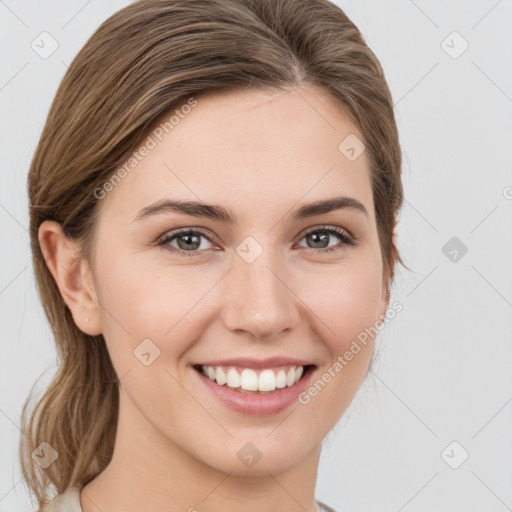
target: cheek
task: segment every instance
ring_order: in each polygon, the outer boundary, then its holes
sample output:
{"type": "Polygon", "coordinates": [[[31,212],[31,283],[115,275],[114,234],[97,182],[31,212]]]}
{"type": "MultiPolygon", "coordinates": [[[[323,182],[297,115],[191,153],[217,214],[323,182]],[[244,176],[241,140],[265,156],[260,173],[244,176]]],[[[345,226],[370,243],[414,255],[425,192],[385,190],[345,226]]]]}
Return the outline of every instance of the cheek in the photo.
{"type": "MultiPolygon", "coordinates": [[[[189,268],[185,265],[171,268],[144,262],[144,258],[132,257],[129,262],[117,254],[117,257],[105,259],[98,269],[99,281],[99,299],[101,304],[104,332],[115,365],[118,360],[118,372],[124,371],[134,363],[133,352],[145,339],[150,339],[171,366],[176,364],[181,354],[185,353],[201,334],[208,320],[212,320],[219,312],[220,304],[214,288],[219,282],[219,274],[206,267],[189,268]],[[117,262],[115,266],[111,266],[112,259],[117,262]]],[[[303,311],[309,317],[304,319],[317,333],[333,359],[344,353],[358,336],[364,336],[365,330],[375,324],[379,310],[381,289],[381,267],[373,252],[360,251],[337,264],[320,264],[313,270],[312,264],[290,273],[290,285],[307,307],[303,311]]],[[[357,357],[357,364],[365,365],[364,357],[357,357]]],[[[225,280],[220,286],[226,286],[225,280]]]]}
{"type": "Polygon", "coordinates": [[[323,292],[310,297],[311,301],[315,302],[314,313],[311,317],[311,324],[315,326],[316,335],[322,340],[323,345],[327,348],[329,355],[306,390],[301,403],[308,416],[319,419],[311,429],[328,427],[321,435],[326,435],[329,429],[338,421],[357,393],[367,373],[373,351],[376,332],[374,328],[378,315],[381,289],[379,280],[366,273],[353,272],[349,275],[342,275],[336,280],[332,279],[323,292]]]}
{"type": "Polygon", "coordinates": [[[134,352],[144,340],[150,339],[158,349],[152,349],[162,356],[171,356],[168,362],[174,360],[192,344],[199,333],[200,323],[197,316],[207,302],[204,297],[207,292],[216,282],[216,278],[201,276],[188,272],[183,268],[171,269],[142,264],[136,268],[132,263],[123,265],[121,257],[114,268],[104,265],[98,269],[99,283],[98,298],[102,306],[101,311],[104,333],[114,364],[118,363],[118,372],[125,371],[134,364],[134,352]]]}
{"type": "Polygon", "coordinates": [[[302,296],[306,297],[305,301],[318,318],[316,323],[321,330],[321,338],[330,347],[332,357],[336,357],[347,349],[351,341],[376,324],[382,304],[382,279],[380,274],[381,268],[378,264],[374,266],[362,262],[355,264],[349,263],[340,265],[334,272],[334,267],[322,275],[315,276],[314,286],[310,280],[302,285],[302,296]]]}

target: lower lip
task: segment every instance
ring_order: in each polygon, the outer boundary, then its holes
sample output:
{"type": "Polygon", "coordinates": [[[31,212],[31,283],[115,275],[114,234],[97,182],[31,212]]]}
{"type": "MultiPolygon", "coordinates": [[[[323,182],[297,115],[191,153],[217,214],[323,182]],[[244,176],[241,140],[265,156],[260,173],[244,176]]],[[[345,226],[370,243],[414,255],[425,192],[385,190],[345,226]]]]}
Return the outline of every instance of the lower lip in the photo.
{"type": "Polygon", "coordinates": [[[301,392],[305,389],[314,369],[313,367],[309,367],[300,380],[292,386],[280,389],[276,389],[274,392],[265,394],[243,393],[227,386],[226,384],[221,386],[204,375],[195,369],[193,370],[204,384],[209,391],[226,406],[231,409],[244,414],[255,415],[269,415],[278,413],[286,409],[297,400],[301,392]]]}

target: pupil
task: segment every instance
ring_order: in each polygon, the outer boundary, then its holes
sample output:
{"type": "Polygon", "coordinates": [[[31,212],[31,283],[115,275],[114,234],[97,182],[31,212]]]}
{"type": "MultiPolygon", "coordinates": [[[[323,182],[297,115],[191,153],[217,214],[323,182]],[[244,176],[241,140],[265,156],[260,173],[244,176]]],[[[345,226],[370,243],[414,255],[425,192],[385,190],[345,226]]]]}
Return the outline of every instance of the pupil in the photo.
{"type": "Polygon", "coordinates": [[[199,236],[198,236],[194,234],[183,234],[185,235],[181,235],[178,239],[178,243],[181,249],[190,249],[191,245],[190,244],[194,245],[193,249],[197,249],[200,245],[199,236]],[[185,239],[187,239],[187,243],[183,244],[180,242],[185,239]],[[195,239],[192,242],[191,239],[195,239]]]}
{"type": "MultiPolygon", "coordinates": [[[[319,241],[321,245],[322,242],[327,242],[328,244],[328,239],[329,235],[326,233],[318,234],[320,233],[311,233],[311,234],[307,236],[310,237],[310,242],[312,238],[313,245],[319,241]],[[323,240],[319,240],[317,239],[322,239],[323,237],[323,240]]],[[[321,248],[326,246],[325,244],[321,246],[321,248]]]]}

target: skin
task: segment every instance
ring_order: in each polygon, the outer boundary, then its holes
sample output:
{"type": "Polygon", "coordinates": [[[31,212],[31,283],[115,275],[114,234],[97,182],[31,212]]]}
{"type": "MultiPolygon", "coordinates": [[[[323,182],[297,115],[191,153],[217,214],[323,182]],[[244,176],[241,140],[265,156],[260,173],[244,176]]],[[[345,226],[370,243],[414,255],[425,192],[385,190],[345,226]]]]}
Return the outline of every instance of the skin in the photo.
{"type": "MultiPolygon", "coordinates": [[[[385,314],[387,303],[367,155],[350,162],[337,148],[349,133],[364,139],[337,102],[311,85],[299,89],[266,93],[251,91],[212,94],[198,98],[198,104],[101,202],[92,262],[79,256],[77,243],[66,238],[57,222],[45,221],[38,234],[49,267],[79,328],[89,334],[103,334],[120,381],[120,416],[113,458],[108,467],[82,490],[80,500],[84,512],[196,510],[203,511],[314,511],[315,488],[321,443],[349,405],[366,375],[375,341],[370,338],[366,347],[307,405],[296,403],[281,413],[260,417],[233,412],[203,388],[191,364],[216,358],[289,356],[308,359],[317,365],[312,383],[323,374],[365,328],[372,326],[385,314]],[[239,218],[234,225],[167,211],[135,221],[139,210],[164,198],[193,200],[223,206],[239,218]],[[300,205],[341,195],[355,198],[365,206],[369,217],[353,209],[338,210],[293,222],[285,216],[300,205]],[[173,254],[154,242],[162,235],[181,228],[203,228],[210,240],[202,236],[195,256],[173,254]],[[347,246],[333,233],[324,244],[315,244],[301,233],[323,225],[342,227],[358,238],[355,246],[347,246]],[[132,352],[147,337],[160,349],[160,356],[149,366],[142,365],[132,352]],[[250,264],[236,253],[236,248],[248,235],[256,239],[264,252],[250,264]],[[242,464],[236,454],[249,441],[261,451],[262,457],[251,469],[242,464]],[[325,254],[326,246],[339,248],[325,254]]],[[[186,247],[183,237],[167,243],[176,249],[186,247]]]]}

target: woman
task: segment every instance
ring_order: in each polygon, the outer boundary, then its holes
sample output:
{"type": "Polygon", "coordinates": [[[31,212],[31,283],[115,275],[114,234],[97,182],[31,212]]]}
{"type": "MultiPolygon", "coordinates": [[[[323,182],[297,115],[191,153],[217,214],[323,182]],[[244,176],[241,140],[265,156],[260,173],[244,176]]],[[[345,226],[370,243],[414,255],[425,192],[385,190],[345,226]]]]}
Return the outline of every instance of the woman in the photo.
{"type": "Polygon", "coordinates": [[[103,23],[72,62],[56,94],[29,172],[31,246],[39,291],[56,340],[61,368],[32,412],[25,403],[22,420],[29,435],[20,448],[23,472],[41,509],[53,511],[209,510],[333,510],[314,498],[321,443],[349,406],[370,368],[376,334],[386,315],[395,264],[401,262],[393,235],[402,201],[401,155],[391,96],[380,64],[353,24],[339,8],[326,0],[143,0],[125,7],[103,23]],[[51,486],[59,496],[51,501],[51,486]]]}

